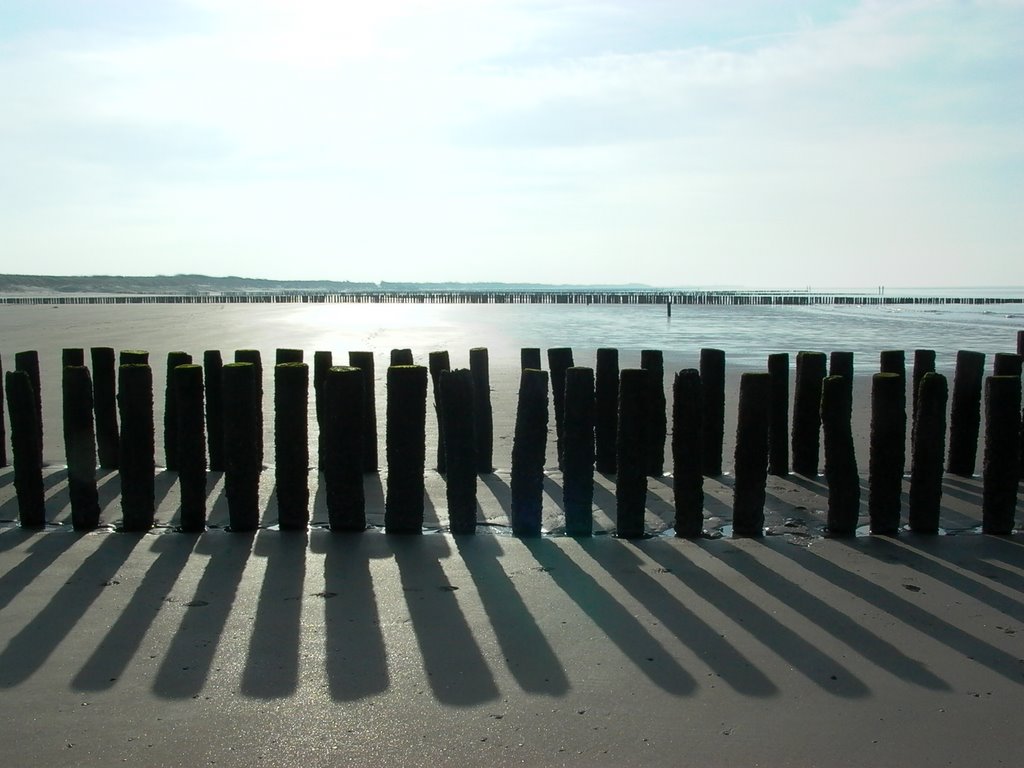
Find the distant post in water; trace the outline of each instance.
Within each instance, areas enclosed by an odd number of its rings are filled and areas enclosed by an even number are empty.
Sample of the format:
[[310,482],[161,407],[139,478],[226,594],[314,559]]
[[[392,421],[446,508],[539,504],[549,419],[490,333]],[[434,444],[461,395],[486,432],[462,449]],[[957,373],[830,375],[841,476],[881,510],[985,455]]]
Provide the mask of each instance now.
[[413,365],[392,365],[387,372],[387,403],[386,444],[388,472],[386,483],[385,514],[385,532],[390,533],[422,533],[424,512],[425,426],[426,395],[428,372],[426,367]]
[[909,498],[909,528],[919,533],[937,533],[939,525],[946,433],[946,406],[948,398],[948,387],[946,377],[934,372],[928,372],[922,377],[919,392],[917,420],[914,425],[911,483]]
[[376,417],[374,360],[372,351],[349,351],[349,365],[361,370],[363,378],[363,420],[362,439],[363,443],[362,454],[363,458],[362,465],[364,473],[377,473],[379,466],[377,439],[377,421]]
[[820,407],[822,384],[826,371],[826,358],[825,353],[802,351],[797,353],[796,364],[796,377],[793,412],[792,443],[792,455],[793,471],[798,474],[811,477],[817,477],[820,452],[820,436],[821,430]]
[[179,350],[167,354],[167,365],[165,385],[164,416],[164,444],[165,466],[169,471],[178,471],[178,424],[177,407],[178,403],[174,384],[175,380],[174,373],[176,367],[192,363],[192,356]]
[[522,371],[521,376],[511,461],[511,476],[510,480],[511,502],[510,514],[513,533],[517,536],[539,536],[542,528],[542,505],[544,470],[548,424],[548,371],[529,368]]
[[722,466],[724,435],[725,395],[725,351],[718,349],[703,347],[700,351],[699,371],[702,388],[702,397],[704,412],[702,423],[702,459],[704,476],[715,477],[722,475]]
[[733,535],[739,537],[759,537],[763,535],[767,476],[770,393],[771,380],[769,373],[754,373],[748,372],[741,375],[739,400],[737,434],[734,464],[734,490]]
[[253,365],[254,404],[256,409],[257,429],[258,467],[261,472],[265,454],[264,435],[264,427],[263,398],[264,393],[263,380],[263,368],[260,350],[244,349],[235,351],[234,358],[235,362],[249,363]]
[[363,481],[363,448],[362,433],[365,423],[363,412],[365,400],[363,394],[364,378],[360,369],[351,367],[331,367],[326,373],[323,384],[324,408],[322,433],[324,437],[324,456],[322,468],[326,485],[326,500],[331,531],[362,531],[366,529],[365,496]]
[[224,446],[224,417],[223,394],[223,362],[220,350],[206,350],[203,359],[205,390],[205,405],[209,454],[209,470],[214,471],[225,471]]
[[616,487],[616,535],[622,538],[638,538],[644,536],[647,487],[647,438],[646,431],[648,423],[647,408],[650,372],[644,369],[625,369],[620,372],[617,472]]
[[25,371],[29,378],[33,399],[33,407],[36,413],[37,444],[42,464],[43,446],[42,405],[40,369],[38,351],[33,350],[15,353],[15,371]]
[[436,459],[436,469],[441,474],[446,474],[446,457],[444,423],[442,416],[441,387],[440,381],[442,372],[451,370],[449,353],[445,351],[433,351],[428,354],[428,366],[431,382],[435,414],[437,420],[438,432]]
[[308,400],[309,378],[308,365],[300,362],[289,362],[275,365],[275,476],[279,526],[283,530],[305,530],[309,523],[309,499]]
[[453,534],[475,534],[476,530],[478,447],[475,440],[474,375],[471,370],[459,369],[452,371],[445,369],[439,373],[441,413],[440,420],[444,425],[445,438],[446,492],[450,529]]
[[572,348],[550,348],[548,352],[548,359],[554,408],[557,458],[559,471],[563,469],[563,431],[566,371],[574,365]]
[[480,347],[471,349],[469,353],[470,367],[473,382],[472,397],[473,419],[475,434],[476,469],[478,473],[489,473],[493,471],[493,416],[490,392],[488,349]]
[[206,436],[204,426],[204,393],[203,366],[185,364],[174,367],[172,385],[177,401],[176,414],[177,418],[178,478],[180,489],[180,529],[185,532],[203,532],[206,527],[206,495],[207,491],[206,474]]
[[38,444],[39,434],[31,379],[27,371],[20,370],[6,372],[5,378],[8,412],[11,425],[11,441],[14,472],[14,482],[21,526],[27,528],[41,528],[46,526],[41,454]]
[[821,410],[825,449],[825,471],[828,488],[828,502],[827,525],[829,534],[833,536],[854,536],[857,527],[860,501],[859,477],[854,450],[851,422],[852,405],[850,399],[852,393],[847,376],[828,376],[823,381]]
[[596,353],[595,390],[595,411],[596,471],[613,475],[616,471],[616,461],[619,360],[618,350],[614,348],[599,348]]
[[119,401],[121,426],[120,447],[121,504],[124,531],[148,531],[153,526],[155,513],[155,447],[153,401],[153,378],[149,364],[122,364],[119,368]]
[[572,367],[566,371],[565,435],[563,489],[566,533],[571,536],[591,536],[593,532],[593,486],[595,447],[594,436],[595,382],[593,369],[586,367]]
[[225,491],[228,506],[231,530],[237,532],[253,531],[259,527],[259,479],[261,470],[257,389],[255,381],[258,372],[254,363],[231,363],[223,366]]
[[768,367],[771,393],[769,429],[769,473],[774,476],[787,477],[789,469],[789,353],[773,353],[768,356]]
[[674,528],[677,537],[695,538],[703,533],[703,511],[704,499],[701,454],[702,390],[699,371],[695,369],[684,369],[676,374],[673,383],[673,416],[672,443],[675,519]]
[[72,515],[72,523],[75,530],[92,530],[98,526],[100,513],[96,480],[96,455],[94,426],[92,385],[88,369],[82,365],[64,366],[62,373],[64,438],[68,471],[68,484]]
[[962,350],[957,353],[950,416],[950,439],[947,471],[952,474],[970,478],[974,473],[980,427],[980,413],[985,357],[983,353]]
[[664,449],[667,433],[666,398],[664,388],[664,369],[663,354],[661,350],[641,350],[641,368],[648,371],[648,389],[646,438],[647,474],[652,477],[661,477],[664,473]]
[[521,370],[531,369],[536,370],[541,370],[542,366],[541,359],[541,348],[529,348],[525,347],[521,349]]
[[897,533],[900,529],[902,484],[905,462],[906,413],[905,408],[905,382],[897,372],[881,372],[872,377],[869,471],[869,497],[868,501],[871,533],[889,535]]
[[998,535],[1007,535],[1013,533],[1019,476],[1019,438],[1021,426],[1021,391],[1020,378],[1012,375],[987,377],[985,384],[986,431],[983,464],[983,532]]

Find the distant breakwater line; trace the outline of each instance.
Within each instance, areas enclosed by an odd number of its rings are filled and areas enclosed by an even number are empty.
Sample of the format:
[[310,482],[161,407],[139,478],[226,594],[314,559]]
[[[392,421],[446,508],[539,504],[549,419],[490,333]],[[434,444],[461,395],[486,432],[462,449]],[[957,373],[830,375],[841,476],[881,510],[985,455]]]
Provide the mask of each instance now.
[[0,296],[0,305],[102,305],[127,304],[482,304],[658,305],[758,306],[959,305],[1024,304],[1024,297],[921,296],[781,291],[367,291],[330,293],[317,292],[251,293],[232,293],[89,295],[67,294],[44,296]]

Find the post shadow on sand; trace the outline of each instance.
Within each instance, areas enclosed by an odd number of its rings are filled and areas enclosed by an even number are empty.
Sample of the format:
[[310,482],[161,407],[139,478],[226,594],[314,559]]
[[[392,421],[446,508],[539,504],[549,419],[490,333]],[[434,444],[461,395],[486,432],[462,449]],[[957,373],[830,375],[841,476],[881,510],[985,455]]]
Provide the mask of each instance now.
[[[852,617],[821,599],[767,565],[746,550],[733,549],[723,552],[712,552],[720,561],[785,605],[791,608],[853,651],[899,679],[932,690],[940,691],[949,690],[949,685],[930,671],[919,661],[907,655],[900,649],[870,631]],[[764,551],[779,549],[765,542],[754,540],[756,546]]]
[[384,537],[398,566],[401,584],[412,622],[412,626],[423,660],[426,677],[436,699],[447,706],[466,707],[498,699],[499,693],[491,671],[457,601],[455,591],[459,587],[450,583],[440,564],[441,559],[449,556],[447,541],[443,536],[392,535]]
[[27,542],[31,542],[27,549],[27,555],[7,571],[0,575],[0,610],[7,606],[21,591],[35,580],[63,554],[73,547],[81,538],[81,534],[70,530],[57,529],[42,533],[36,530],[12,527],[3,531],[0,535],[0,552],[8,551]]
[[702,620],[641,567],[642,562],[635,552],[632,542],[616,542],[581,540],[580,549],[591,558],[683,644],[687,646],[727,684],[740,694],[756,697],[770,697],[778,694],[778,689],[770,679],[715,629]]
[[256,537],[256,532],[220,533],[204,533],[194,553],[210,555],[193,595],[179,597],[173,604],[183,609],[182,618],[154,680],[153,691],[158,697],[170,699],[187,699],[199,694],[206,683],[214,656],[231,610]]
[[[818,555],[808,548],[780,548],[778,552],[817,576],[886,613],[915,631],[924,632],[930,638],[1016,683],[1021,683],[1019,659],[996,648],[943,620],[934,613],[851,571]],[[859,552],[869,551],[883,537],[872,537],[866,547],[853,544]]]
[[113,582],[115,576],[143,537],[132,534],[122,535],[106,534],[96,549],[87,556],[73,573],[41,608],[39,612],[14,636],[0,654],[0,687],[12,687],[26,680],[44,664],[56,648],[73,629],[104,589],[118,587]]
[[252,556],[266,558],[266,567],[262,581],[241,682],[241,692],[247,696],[264,699],[287,697],[298,689],[301,616],[309,535],[306,530],[288,530],[272,532],[263,530],[257,534]]
[[311,537],[312,551],[324,554],[323,591],[315,595],[324,601],[325,653],[324,661],[330,694],[333,701],[354,701],[386,691],[390,684],[387,654],[381,627],[380,615],[369,561],[391,556],[384,537],[373,533],[332,532]]
[[473,536],[463,535],[454,537],[456,548],[466,567],[492,627],[509,671],[524,692],[556,696],[564,695],[570,688],[564,672],[564,668],[524,600],[521,593],[499,560],[503,552],[499,541],[495,536],[481,535]]
[[[743,626],[757,640],[813,683],[831,694],[849,699],[862,698],[870,695],[870,691],[864,683],[838,661],[816,647],[752,600],[737,591],[683,555],[675,545],[659,538],[643,542],[642,551],[737,624]],[[714,550],[729,544],[712,542],[700,549]]]
[[194,534],[166,534],[148,538],[152,539],[151,549],[159,554],[149,566],[142,579],[102,640],[73,679],[71,688],[82,691],[101,691],[112,687],[136,654],[157,615],[166,607],[164,600],[170,593],[200,538]]
[[652,683],[673,696],[693,695],[698,685],[692,675],[681,667],[670,651],[664,648],[628,610],[550,539],[523,539],[524,544],[539,565],[547,571],[554,582]]

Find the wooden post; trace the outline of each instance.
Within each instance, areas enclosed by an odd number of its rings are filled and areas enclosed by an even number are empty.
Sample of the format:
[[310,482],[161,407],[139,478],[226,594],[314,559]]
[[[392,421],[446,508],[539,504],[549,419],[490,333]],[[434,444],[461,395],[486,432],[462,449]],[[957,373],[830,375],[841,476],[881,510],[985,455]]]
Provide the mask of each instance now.
[[377,421],[376,417],[374,360],[372,351],[349,351],[349,365],[361,370],[363,378],[363,404],[362,413],[364,418],[362,433],[362,465],[364,473],[377,473],[379,466],[377,439]]
[[704,499],[701,455],[702,389],[699,371],[695,369],[684,369],[676,374],[673,383],[673,416],[672,439],[675,521],[675,533],[677,537],[698,538],[703,532],[703,511]]
[[95,347],[90,350],[91,354],[96,441],[99,467],[106,469],[117,469],[119,461],[119,430],[117,416],[115,351],[112,347]]
[[881,372],[872,377],[869,471],[869,499],[870,533],[888,535],[898,533],[900,526],[902,485],[905,463],[905,451],[904,447],[906,431],[905,382],[898,372]]
[[563,469],[563,431],[566,370],[574,365],[572,348],[550,348],[548,352],[548,359],[554,408],[557,459],[559,471]]
[[325,461],[324,418],[325,412],[323,386],[328,371],[333,365],[333,356],[331,351],[314,351],[313,381],[315,412],[318,431],[318,450],[317,467],[322,471]]
[[985,357],[983,353],[962,350],[957,353],[950,416],[949,452],[947,470],[951,474],[967,477],[973,476],[976,460],[977,447],[980,428],[980,413]]
[[326,500],[331,531],[362,531],[366,529],[365,496],[363,481],[363,445],[362,434],[365,424],[363,412],[365,401],[363,392],[364,376],[358,367],[331,367],[326,373],[323,384],[324,408],[322,433],[324,437],[324,458],[322,466],[326,488]]
[[68,484],[72,515],[72,523],[75,530],[93,530],[98,526],[100,513],[96,476],[96,457],[92,386],[88,368],[81,365],[63,367],[62,378],[64,438],[68,471]]
[[644,369],[625,369],[620,372],[617,471],[616,488],[616,535],[622,538],[637,538],[644,536],[647,487],[647,427],[648,423],[647,406],[650,372]]
[[564,448],[563,499],[566,533],[571,536],[591,536],[593,532],[593,485],[595,450],[594,422],[595,406],[595,387],[594,370],[587,367],[571,367],[566,372],[566,392],[564,432],[565,444]]
[[257,389],[257,369],[255,363],[227,363],[222,370],[222,382],[224,419],[225,494],[229,509],[230,530],[238,532],[254,531],[259,527],[259,479],[261,470]]
[[410,366],[414,365],[414,360],[412,350],[407,348],[401,349],[392,349],[390,353],[390,366]]
[[250,363],[253,367],[254,405],[256,410],[258,471],[262,471],[265,456],[263,398],[264,394],[263,377],[263,368],[260,350],[251,349],[235,350],[234,359],[235,363]]
[[614,348],[599,348],[596,353],[595,388],[595,412],[596,468],[598,472],[612,474],[616,472],[617,415],[618,399],[619,360],[618,350]]
[[702,422],[702,447],[701,451],[704,475],[708,477],[716,477],[722,474],[725,402],[725,352],[719,349],[709,348],[701,348],[700,353],[699,371],[702,388],[702,399],[704,411]]
[[446,474],[446,456],[444,422],[442,414],[441,385],[440,381],[442,372],[451,370],[449,353],[445,351],[433,351],[428,354],[428,366],[433,394],[434,409],[437,421],[438,433],[436,459],[436,469],[441,474]]
[[[733,536],[758,537],[763,536],[767,473],[769,417],[771,390],[770,374],[746,372],[741,375],[734,468]],[[824,354],[820,359],[824,366]]]
[[821,412],[825,452],[825,470],[828,494],[827,530],[830,536],[855,536],[859,515],[860,497],[859,478],[854,449],[851,422],[852,406],[850,400],[852,394],[847,375],[827,376],[823,381]]
[[426,367],[413,365],[392,365],[387,372],[387,416],[386,427],[387,473],[385,507],[385,532],[390,533],[422,533],[424,511],[425,427],[425,414],[428,371]]
[[85,366],[84,352],[84,348],[64,348],[62,351],[62,369],[69,366]]
[[206,436],[204,428],[204,367],[199,365],[183,364],[173,368],[172,386],[176,400],[177,434],[177,455],[178,478],[180,490],[180,529],[185,532],[201,532],[205,530],[207,517],[206,504],[207,485],[206,478]]
[[5,379],[8,411],[11,427],[12,460],[14,469],[14,482],[21,526],[27,528],[41,528],[46,525],[41,453],[38,443],[39,431],[36,421],[38,417],[35,408],[35,398],[29,373],[21,369],[6,372]]
[[927,349],[915,349],[912,378],[912,401],[910,427],[911,433],[911,448],[913,451],[913,444],[918,405],[920,383],[926,373],[935,372],[935,351]]
[[820,409],[822,382],[825,377],[826,359],[825,353],[802,351],[797,353],[796,366],[796,378],[793,411],[792,442],[792,459],[793,471],[798,474],[810,477],[817,477],[820,452],[820,434],[821,430]]
[[121,427],[120,444],[121,451],[119,472],[121,481],[121,503],[124,531],[146,531],[153,527],[155,511],[155,449],[153,403],[153,378],[149,364],[130,363],[119,366],[118,397]]
[[484,348],[474,348],[469,351],[470,368],[473,384],[472,397],[473,421],[475,432],[475,443],[476,467],[478,473],[493,473],[493,417],[490,393],[488,349]]
[[988,377],[985,382],[985,448],[983,462],[983,533],[1007,536],[1013,532],[1019,475],[1019,438],[1021,426],[1021,392],[1020,377],[1011,375]]
[[664,475],[664,449],[667,432],[666,398],[664,388],[664,369],[663,354],[661,350],[641,350],[641,368],[648,371],[648,388],[646,440],[646,471],[649,476],[658,477]]
[[299,362],[289,362],[275,365],[275,476],[279,527],[283,530],[307,530],[310,518],[308,476],[309,470],[308,429],[308,401],[309,373],[307,364]]
[[511,495],[510,522],[515,536],[539,536],[541,532],[544,468],[548,422],[548,372],[531,368],[522,370],[521,375],[512,451],[510,487]]
[[165,466],[167,470],[178,471],[178,431],[177,398],[174,385],[174,370],[178,365],[192,364],[192,356],[179,350],[167,354],[167,365],[165,385],[164,428],[164,444]]
[[846,382],[851,394],[851,410],[852,408],[852,396],[854,373],[854,353],[851,351],[832,351],[829,355],[829,359],[828,376],[842,376]]
[[446,493],[450,529],[452,534],[475,534],[477,513],[476,478],[479,458],[475,435],[476,410],[474,406],[474,395],[476,384],[472,370],[458,369],[451,371],[446,369],[439,372],[441,410],[439,419],[444,426],[445,439]]
[[531,369],[536,370],[541,370],[542,366],[541,361],[541,352],[540,348],[524,348],[521,348],[521,370]]
[[1014,353],[996,353],[994,356],[993,369],[993,376],[1012,376],[1021,377],[1022,371],[1022,357]]
[[5,421],[3,417],[4,403],[4,375],[2,361],[0,361],[0,467],[6,467],[8,463],[7,451],[6,447],[7,443]]
[[42,405],[40,369],[38,351],[33,350],[15,353],[15,370],[27,373],[31,386],[33,401],[33,406],[36,413],[37,445],[40,457],[40,461],[42,465],[43,446]]
[[927,372],[922,378],[919,389],[917,418],[914,426],[913,453],[909,502],[909,528],[919,533],[937,533],[939,522],[946,434],[946,406],[948,398],[948,387],[946,377],[934,372]]
[[789,469],[789,353],[773,353],[768,356],[768,370],[770,377],[771,396],[769,428],[769,473],[774,476],[787,477]]
[[149,365],[149,352],[144,350],[123,350],[119,352],[118,365]]
[[205,405],[209,456],[209,470],[214,471],[225,471],[224,445],[224,422],[222,358],[220,350],[206,350],[204,354]]
[[277,348],[275,355],[275,365],[290,363],[302,363],[304,360],[304,352],[302,349],[282,348]]
[[1017,335],[1016,344],[1017,354],[1024,357],[1024,330],[1018,330]]

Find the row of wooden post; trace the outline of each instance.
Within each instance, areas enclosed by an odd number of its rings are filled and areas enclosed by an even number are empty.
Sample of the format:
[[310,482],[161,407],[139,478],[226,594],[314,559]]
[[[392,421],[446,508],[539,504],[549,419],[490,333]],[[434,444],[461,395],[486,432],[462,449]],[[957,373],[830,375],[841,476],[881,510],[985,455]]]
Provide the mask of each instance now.
[[[617,349],[599,349],[596,370],[574,366],[571,348],[548,349],[567,532],[583,536],[591,531],[593,471],[616,472],[617,530],[623,537],[643,534],[648,475],[662,475],[667,428],[661,351],[644,350],[640,369],[618,370]],[[413,364],[411,350],[393,350],[388,375],[386,529],[411,532],[422,527],[427,372],[433,378],[439,433],[438,468],[446,474],[453,531],[475,528],[475,474],[492,470],[489,387],[486,348],[470,350],[470,371],[448,371],[448,353],[431,353],[429,369]],[[211,468],[227,470],[226,491],[233,529],[250,530],[258,525],[258,484],[262,461],[262,367],[258,350],[238,350],[234,363],[223,365],[218,351],[206,351],[202,368],[181,351],[168,354],[164,439],[168,468],[180,473],[182,529],[204,529],[207,436]],[[114,399],[102,382],[112,382],[113,349],[93,348],[94,388],[81,350],[64,351],[64,419],[73,525],[94,528],[100,518],[94,478],[98,443],[101,467],[116,461],[121,473],[124,528],[137,531],[153,524],[153,384],[146,351],[123,351],[117,368],[121,427],[100,406]],[[793,470],[816,476],[823,430],[831,533],[852,534],[857,524],[860,490],[851,429],[853,354],[833,351],[826,373],[824,353],[800,352],[797,357],[792,438]],[[330,352],[315,353],[314,383],[320,432],[319,463],[324,472],[331,528],[365,528],[361,473],[377,469],[372,353],[351,352],[349,368],[333,368]],[[680,371],[673,384],[673,453],[678,536],[700,535],[703,519],[702,476],[720,474],[724,413],[724,352],[702,349],[700,369]],[[742,376],[735,461],[734,532],[753,536],[762,529],[766,474],[788,473],[788,354],[769,356],[767,373]],[[872,533],[893,533],[900,528],[900,495],[905,466],[906,374],[903,351],[884,351],[873,384],[868,506]],[[309,374],[300,350],[278,350],[275,371],[275,460],[280,528],[304,528],[309,524],[307,421]],[[986,388],[985,529],[996,533],[1012,530],[1020,450],[1020,355],[998,355]],[[548,373],[540,370],[540,349],[524,349],[512,464],[512,528],[521,535],[539,533],[548,406]],[[937,531],[945,436],[946,384],[934,371],[934,352],[915,352],[910,527],[919,531]],[[7,379],[16,467],[15,482],[24,525],[43,525],[38,355],[20,352]],[[973,474],[984,354],[960,352],[954,380],[948,472]],[[113,420],[115,439],[101,437],[101,425]]]

